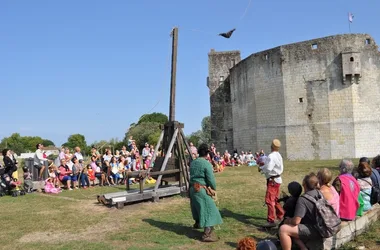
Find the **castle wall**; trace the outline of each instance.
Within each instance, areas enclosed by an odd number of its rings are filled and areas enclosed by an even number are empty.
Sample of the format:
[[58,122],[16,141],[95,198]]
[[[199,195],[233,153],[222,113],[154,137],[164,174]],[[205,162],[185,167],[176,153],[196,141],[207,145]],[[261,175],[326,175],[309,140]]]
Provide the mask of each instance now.
[[[236,128],[233,132],[234,142],[234,147],[239,150],[250,150],[255,151],[262,149],[268,152],[273,139],[277,138],[281,140],[284,149],[286,148],[285,127],[285,118],[283,86],[281,64],[281,57],[280,48],[269,50],[251,56],[238,64],[231,72],[231,93],[232,105],[233,127]],[[283,154],[286,155],[286,151],[281,149]]]
[[282,50],[284,58],[283,65],[285,88],[284,92],[286,101],[286,135],[289,143],[287,150],[289,159],[330,159],[337,155],[345,156],[353,155],[354,151],[354,137],[352,113],[352,108],[351,91],[349,87],[342,84],[342,69],[340,56],[341,48],[339,41],[335,39],[325,38],[290,45],[282,46]]
[[[379,153],[380,135],[380,54],[374,40],[367,34],[347,34],[328,37],[282,46],[269,50],[253,54],[232,68],[227,83],[209,89],[214,92],[218,91],[218,98],[211,96],[211,110],[212,122],[215,126],[213,137],[223,149],[254,150],[264,149],[269,152],[271,140],[278,137],[282,143],[281,153],[285,159],[296,160],[355,158],[364,156],[373,157]],[[228,139],[223,145],[222,138]],[[218,64],[217,57],[213,63]],[[231,146],[229,138],[234,141]],[[224,101],[229,98],[230,102]]]
[[211,108],[211,136],[212,140],[216,147],[218,151],[222,153],[226,149],[231,151],[233,148],[233,126],[232,107],[230,99],[230,83],[228,79],[223,82],[210,98]]
[[209,55],[209,76],[207,80],[207,84],[209,88],[210,96],[210,103],[211,113],[210,117],[211,121],[211,138],[218,151],[233,150],[233,127],[232,108],[230,90],[230,84],[229,79],[230,69],[240,62],[240,51],[216,52],[212,49]]
[[358,37],[355,41],[355,46],[361,46],[362,48],[360,55],[361,65],[361,72],[362,78],[358,84],[352,84],[353,113],[355,137],[355,149],[356,147],[355,157],[359,158],[364,156],[371,157],[375,156],[380,153],[379,147],[380,141],[380,54],[374,40],[370,37],[366,35],[366,39],[370,39],[370,44],[364,44],[364,37]]

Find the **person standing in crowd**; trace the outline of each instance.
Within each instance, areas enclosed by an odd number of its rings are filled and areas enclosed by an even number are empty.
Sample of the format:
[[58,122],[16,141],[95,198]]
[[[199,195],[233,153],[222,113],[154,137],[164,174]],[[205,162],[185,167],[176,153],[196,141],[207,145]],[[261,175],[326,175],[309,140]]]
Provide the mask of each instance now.
[[8,175],[11,179],[14,172],[17,171],[17,166],[14,160],[13,161],[13,156],[11,150],[9,149],[5,149],[2,151],[4,166],[4,173]]
[[197,149],[193,144],[191,141],[189,145],[190,147],[190,151],[192,152],[188,152],[192,155],[197,155],[198,154],[198,150]]
[[[60,160],[65,159],[65,147],[62,146],[60,150],[59,157],[58,155],[59,159]],[[59,163],[60,165],[60,162]]]
[[210,188],[215,191],[216,189],[216,183],[212,166],[206,159],[209,153],[209,148],[207,144],[201,144],[198,149],[199,158],[191,162],[190,173],[190,191],[189,189],[192,216],[195,221],[194,228],[204,228],[204,233],[201,239],[205,242],[216,242],[218,239],[214,232],[214,226],[223,223],[220,213],[213,199],[206,190]]
[[281,146],[281,142],[277,139],[273,139],[271,146],[271,152],[266,159],[265,162],[260,162],[259,171],[264,174],[267,180],[267,189],[265,198],[265,202],[268,208],[267,221],[268,223],[263,227],[275,227],[276,225],[275,220],[277,216],[278,221],[282,221],[284,215],[284,211],[281,205],[278,201],[280,193],[280,186],[282,183],[281,173],[282,174],[284,169],[282,155],[278,152]]
[[43,148],[44,148],[43,144],[39,143],[36,146],[36,150],[34,158],[34,167],[38,169],[39,173],[39,179],[42,180],[43,175],[45,168],[45,166],[47,159],[48,158],[44,157],[44,153]]
[[129,153],[127,150],[126,146],[122,146],[122,149],[120,153],[121,156],[128,157]]
[[74,155],[78,160],[79,161],[83,161],[83,155],[82,155],[80,147],[76,146],[78,147],[75,147],[75,151]]
[[145,164],[145,161],[150,153],[150,148],[148,143],[146,141],[145,146],[142,151],[143,164],[144,162]]
[[133,136],[130,136],[128,140],[128,145],[127,143],[130,152],[131,150],[132,152],[134,142],[136,141],[134,139],[133,141]]

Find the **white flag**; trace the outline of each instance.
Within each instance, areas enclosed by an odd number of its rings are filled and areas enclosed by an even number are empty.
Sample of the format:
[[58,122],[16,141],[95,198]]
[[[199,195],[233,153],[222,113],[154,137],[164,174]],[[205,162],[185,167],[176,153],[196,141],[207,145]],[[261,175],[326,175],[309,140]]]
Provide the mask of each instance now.
[[354,15],[353,14],[349,12],[348,15],[348,19],[351,24],[353,21]]

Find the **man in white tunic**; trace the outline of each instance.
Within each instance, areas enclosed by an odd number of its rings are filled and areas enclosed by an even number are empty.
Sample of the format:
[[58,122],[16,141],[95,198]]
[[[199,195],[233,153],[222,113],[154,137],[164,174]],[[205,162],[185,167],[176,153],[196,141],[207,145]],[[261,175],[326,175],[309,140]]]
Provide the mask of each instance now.
[[264,174],[267,180],[267,189],[265,198],[265,202],[268,208],[268,212],[267,219],[268,224],[264,227],[275,227],[276,225],[275,221],[276,219],[280,221],[282,220],[284,215],[284,211],[281,205],[278,201],[280,193],[280,186],[282,183],[281,173],[282,174],[284,169],[282,156],[278,151],[281,146],[281,142],[277,139],[273,139],[271,146],[271,152],[266,159],[265,162],[260,162],[259,171]]

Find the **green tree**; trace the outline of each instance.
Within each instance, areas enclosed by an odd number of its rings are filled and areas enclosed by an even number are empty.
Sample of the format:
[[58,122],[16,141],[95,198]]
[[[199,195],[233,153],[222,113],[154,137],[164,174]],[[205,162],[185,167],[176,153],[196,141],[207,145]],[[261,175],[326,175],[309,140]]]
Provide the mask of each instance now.
[[52,141],[47,139],[43,139],[42,142],[43,145],[46,146],[55,146],[54,142],[52,142]]
[[87,144],[85,138],[85,136],[80,134],[73,134],[68,137],[68,141],[62,145],[65,147],[69,147],[67,148],[73,149],[77,146],[79,146],[83,151],[87,151]]
[[201,126],[201,130],[194,132],[188,136],[187,135],[187,139],[188,141],[193,143],[195,145],[194,146],[198,147],[200,144],[205,143],[209,145],[211,144],[211,123],[210,116],[209,116],[202,118]]
[[47,146],[51,145],[55,145],[54,144],[51,140],[43,139],[41,137],[37,136],[22,136],[18,133],[14,133],[9,137],[7,137],[3,138],[0,144],[0,149],[7,148],[12,149],[14,152],[18,154],[28,152],[33,152],[36,150],[36,146],[38,143],[42,143]]
[[127,145],[129,137],[133,135],[133,138],[136,142],[136,144],[139,148],[144,147],[145,142],[155,145],[158,141],[161,131],[159,126],[168,122],[168,118],[165,114],[161,113],[155,113],[157,112],[149,114],[145,114],[140,117],[137,123],[132,123],[129,128],[122,142],[119,142],[117,145],[119,150],[123,145]]
[[201,130],[197,130],[199,131],[194,132],[188,136],[187,135],[187,139],[188,143],[192,142],[193,143],[195,147],[197,147],[202,143],[203,143],[202,135],[202,131]]
[[164,123],[168,122],[168,118],[165,114],[161,113],[154,112],[154,113],[149,114],[145,114],[140,117],[138,122],[137,125],[142,124],[140,123],[155,122],[161,124],[166,124]]
[[24,150],[27,151],[34,152],[36,149],[36,145],[43,142],[43,139],[41,137],[37,136],[23,136],[25,137],[20,137],[22,138],[22,142],[24,146]]
[[0,144],[1,148],[1,150],[6,148],[11,149],[17,154],[23,153],[25,150],[25,148],[23,144],[22,138],[19,133],[14,133],[9,137],[7,137],[3,138]]
[[203,143],[211,144],[211,121],[210,116],[207,116],[203,118],[201,123],[202,133],[202,137]]
[[103,153],[105,148],[109,147],[109,142],[105,140],[100,140],[102,141],[96,141],[88,147],[88,152],[90,155],[91,147],[94,146],[98,149],[97,150],[102,154]]
[[160,127],[160,123],[154,122],[145,122],[137,125],[136,126],[129,129],[126,135],[126,140],[128,140],[129,136],[133,136],[133,138],[136,142],[136,145],[140,148],[144,147],[145,142],[148,142],[149,144],[153,144],[155,145],[158,141],[161,132]]

